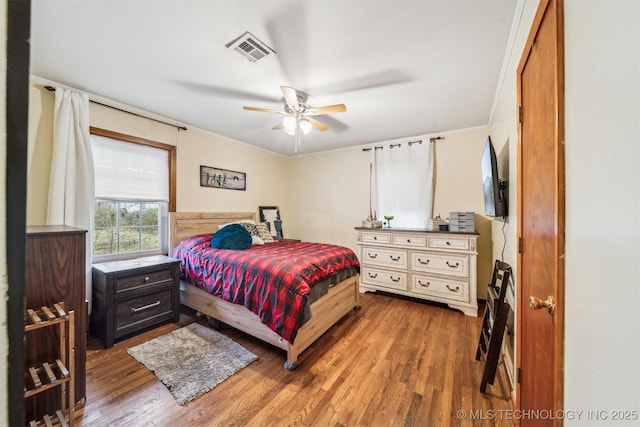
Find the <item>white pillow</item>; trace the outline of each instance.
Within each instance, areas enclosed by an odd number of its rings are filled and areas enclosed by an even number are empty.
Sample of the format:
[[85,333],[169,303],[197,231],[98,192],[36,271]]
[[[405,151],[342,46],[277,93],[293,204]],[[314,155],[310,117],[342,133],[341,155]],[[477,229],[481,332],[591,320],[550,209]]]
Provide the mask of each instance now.
[[251,236],[252,240],[252,245],[264,245],[265,243],[263,239],[258,236],[253,235]]

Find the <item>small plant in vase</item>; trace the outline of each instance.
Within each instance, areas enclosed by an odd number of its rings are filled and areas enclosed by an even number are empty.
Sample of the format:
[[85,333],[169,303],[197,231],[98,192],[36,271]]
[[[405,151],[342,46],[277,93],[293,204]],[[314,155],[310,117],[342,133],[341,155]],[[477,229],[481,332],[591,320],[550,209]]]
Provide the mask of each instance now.
[[386,215],[383,217],[387,220],[387,224],[390,229],[391,227],[391,220],[395,218],[394,217],[393,215]]

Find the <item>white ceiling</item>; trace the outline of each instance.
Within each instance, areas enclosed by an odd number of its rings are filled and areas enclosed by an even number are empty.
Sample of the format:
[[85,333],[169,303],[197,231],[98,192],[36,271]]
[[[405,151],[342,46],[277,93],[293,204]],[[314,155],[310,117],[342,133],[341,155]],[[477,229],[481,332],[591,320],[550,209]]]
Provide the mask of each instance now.
[[[283,110],[281,84],[307,92],[309,107],[345,103],[347,112],[314,117],[331,128],[324,133],[314,129],[303,137],[300,153],[310,153],[406,137],[433,134],[488,125],[519,0],[85,0],[32,0],[31,53],[32,75],[179,122],[285,155],[293,155],[293,137],[271,129],[283,116],[275,114],[242,110],[243,105]],[[224,46],[247,30],[275,50],[276,54],[254,64]]]

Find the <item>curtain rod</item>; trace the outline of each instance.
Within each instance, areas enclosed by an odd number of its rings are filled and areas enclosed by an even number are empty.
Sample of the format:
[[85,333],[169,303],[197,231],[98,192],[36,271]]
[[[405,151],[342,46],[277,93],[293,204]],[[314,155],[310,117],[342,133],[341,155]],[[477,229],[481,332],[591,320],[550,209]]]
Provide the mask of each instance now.
[[[164,121],[149,117],[136,113],[129,111],[93,100],[89,100],[89,102],[102,106],[126,113],[132,115],[136,116],[150,120],[177,128],[178,130],[182,130],[186,131],[188,129],[183,126],[170,123]],[[44,88],[51,92],[55,92],[56,88],[49,85],[45,85]]]
[[[379,150],[380,150],[384,148],[384,146],[376,146],[372,148],[363,148],[362,151],[366,151],[364,152],[371,151],[372,149]],[[445,137],[439,136],[437,137],[433,137],[429,138],[430,143],[433,143],[439,140],[445,139]],[[408,144],[410,146],[414,144],[422,144],[423,140],[418,140],[416,141],[409,141]],[[395,147],[401,147],[401,143],[397,143],[395,144],[390,144],[388,148],[392,149]]]

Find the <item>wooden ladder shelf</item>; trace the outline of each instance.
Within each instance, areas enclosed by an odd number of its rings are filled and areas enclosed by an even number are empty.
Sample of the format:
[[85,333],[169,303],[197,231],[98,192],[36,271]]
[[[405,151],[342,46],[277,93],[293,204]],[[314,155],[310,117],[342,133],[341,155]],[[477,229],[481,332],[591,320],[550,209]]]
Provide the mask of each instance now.
[[478,345],[476,355],[476,360],[485,362],[483,374],[481,382],[480,391],[484,393],[488,383],[493,385],[501,352],[502,343],[510,307],[505,301],[506,292],[512,275],[512,270],[509,264],[496,260],[491,282],[488,286],[487,291],[487,296]]
[[65,312],[64,302],[59,302],[50,307],[43,306],[38,309],[27,309],[25,316],[25,333],[42,328],[57,326],[59,341],[58,357],[54,360],[40,361],[37,366],[28,366],[25,375],[25,399],[43,392],[59,387],[60,393],[61,408],[56,410],[54,415],[44,414],[41,420],[31,420],[28,426],[33,427],[58,425],[63,427],[74,426],[74,383],[73,379],[74,367],[75,338],[74,321],[74,311]]

